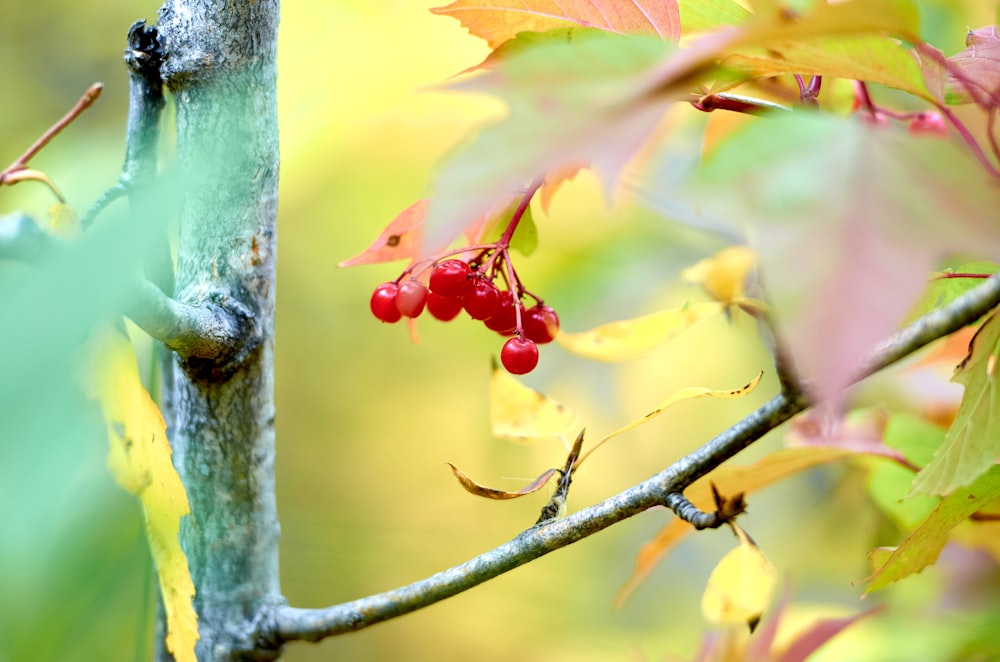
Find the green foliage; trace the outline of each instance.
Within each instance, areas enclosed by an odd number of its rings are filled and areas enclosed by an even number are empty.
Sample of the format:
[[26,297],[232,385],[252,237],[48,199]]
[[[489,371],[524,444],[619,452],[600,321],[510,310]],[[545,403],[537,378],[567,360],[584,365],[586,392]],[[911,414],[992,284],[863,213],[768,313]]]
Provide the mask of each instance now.
[[996,384],[996,369],[997,355],[1000,350],[1000,320],[995,312],[983,323],[972,342],[969,355],[956,370],[953,380],[965,386],[962,404],[944,440],[932,459],[914,479],[912,492],[942,495],[950,494],[958,488],[969,484],[995,464],[1000,453],[1000,389]]
[[[524,518],[456,499],[449,478],[429,479],[449,456],[478,476],[523,475],[524,452],[477,442],[486,390],[471,387],[486,374],[482,341],[428,329],[418,352],[356,317],[366,277],[329,267],[420,193],[421,174],[463,127],[449,103],[396,94],[482,59],[480,50],[459,61],[457,30],[436,32],[412,10],[357,7],[288,7],[282,78],[285,145],[279,393],[283,509],[287,592],[293,602],[323,603],[438,568],[441,554],[476,553]],[[751,240],[760,252],[760,281],[803,371],[816,373],[827,394],[843,385],[868,347],[896,327],[930,273],[954,252],[975,256],[996,254],[995,199],[989,187],[991,153],[980,159],[961,137],[915,140],[897,127],[864,125],[863,110],[846,120],[796,110],[732,133],[713,114],[707,136],[670,135],[663,161],[697,168],[703,154],[710,157],[692,189],[654,173],[647,181],[689,220]],[[493,94],[508,105],[509,114],[451,153],[436,184],[431,233],[450,239],[484,211],[516,200],[525,185],[557,166],[584,161],[604,175],[606,191],[675,103],[766,75],[781,102],[794,105],[798,92],[789,74],[824,76],[821,106],[845,88],[835,77],[855,78],[896,89],[870,89],[876,102],[924,109],[942,86],[950,103],[975,100],[955,79],[911,55],[917,21],[913,3],[897,2],[793,3],[802,13],[793,21],[776,20],[778,3],[751,2],[755,14],[724,0],[683,0],[678,4],[684,38],[734,25],[733,36],[675,47],[654,37],[623,36],[582,27],[520,34],[495,50],[481,76],[453,88]],[[0,615],[0,658],[145,658],[150,599],[138,590],[149,574],[137,512],[105,473],[103,429],[73,376],[81,345],[96,321],[121,313],[142,238],[114,223],[39,270],[0,265],[0,391],[5,413],[0,422],[0,451],[0,561],[10,572],[0,582],[8,606]],[[993,424],[995,323],[981,333],[978,351],[956,378],[967,390],[954,426],[946,433],[922,418],[921,404],[891,416],[881,441],[900,452],[942,496],[907,497],[914,467],[881,459],[865,461],[869,491],[824,489],[832,473],[786,487],[791,498],[751,501],[750,526],[780,569],[807,555],[802,585],[853,606],[858,561],[876,536],[865,519],[874,504],[901,530],[877,534],[900,546],[874,555],[872,590],[893,605],[849,652],[830,659],[888,659],[910,653],[960,657],[996,651],[996,612],[942,612],[933,606],[941,573],[928,568],[958,529],[996,525],[965,522],[999,496]],[[289,659],[418,655],[440,659],[524,653],[548,659],[606,659],[642,641],[651,658],[696,648],[700,622],[682,613],[663,623],[664,592],[692,602],[718,551],[701,535],[625,609],[609,614],[605,603],[623,574],[607,568],[621,549],[638,549],[650,531],[615,533],[607,553],[526,569],[487,597],[475,594],[416,619],[312,649],[292,649]],[[588,321],[575,329],[680,306],[694,291],[658,291],[688,261],[672,257],[711,245],[679,233],[671,247],[619,238],[650,219],[637,212],[608,230],[594,195],[576,206],[560,197],[542,227],[545,242],[529,270]],[[740,322],[722,319],[613,372],[557,357],[536,379],[590,417],[615,419],[673,379],[696,384],[706,372],[725,385],[738,360],[759,361],[736,337]],[[579,505],[643,477],[730,419],[697,412],[638,438],[635,455],[606,453],[574,487]],[[306,37],[318,22],[328,25],[352,66],[332,72],[328,91],[315,86],[314,63],[331,55]],[[933,279],[917,310],[935,310],[977,284],[973,278]],[[925,35],[930,6],[950,24],[982,26],[980,9],[924,2]],[[526,255],[536,250],[537,230],[529,208],[510,244]],[[996,65],[970,50],[950,61],[988,79]],[[117,38],[88,29],[102,60],[118,58]],[[75,170],[92,150],[51,153]],[[480,613],[476,631],[454,632],[453,619]],[[422,496],[403,504],[395,491],[371,489],[374,481]],[[114,168],[92,168],[97,190],[113,178]],[[992,274],[996,265],[968,264],[954,270]],[[345,514],[343,494],[370,496]],[[626,246],[626,258],[607,265],[610,246]],[[385,379],[403,366],[419,379]],[[996,555],[986,535],[968,541]],[[35,85],[17,95],[33,101],[42,93]],[[562,610],[568,587],[582,597]],[[691,126],[670,116],[667,131]],[[906,602],[934,618],[915,619]],[[829,515],[839,508],[852,515],[842,522]],[[31,79],[49,81],[48,73],[30,69]],[[690,138],[689,152],[668,149]],[[574,185],[568,199],[590,190]],[[951,598],[969,598],[957,584]]]

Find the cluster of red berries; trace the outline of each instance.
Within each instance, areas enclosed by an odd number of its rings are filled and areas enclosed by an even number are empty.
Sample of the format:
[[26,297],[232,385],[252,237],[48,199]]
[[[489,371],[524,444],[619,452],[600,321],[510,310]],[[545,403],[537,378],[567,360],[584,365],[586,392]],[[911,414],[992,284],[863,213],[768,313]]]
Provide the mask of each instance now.
[[511,374],[526,374],[537,366],[539,355],[537,345],[551,342],[559,331],[559,317],[552,308],[539,301],[527,309],[512,290],[500,290],[483,271],[471,268],[466,262],[456,259],[446,259],[434,265],[429,276],[429,287],[414,277],[383,283],[376,287],[370,301],[371,310],[375,317],[386,323],[396,323],[403,317],[416,318],[426,309],[435,318],[442,321],[452,321],[463,309],[473,319],[482,321],[486,327],[504,336],[510,336],[501,350],[501,362]]

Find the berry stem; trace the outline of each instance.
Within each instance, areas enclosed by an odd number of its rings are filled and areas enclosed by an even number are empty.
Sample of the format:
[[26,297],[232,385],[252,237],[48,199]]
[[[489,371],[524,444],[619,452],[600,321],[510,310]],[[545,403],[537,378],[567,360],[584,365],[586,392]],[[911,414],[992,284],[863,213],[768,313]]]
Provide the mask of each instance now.
[[[994,157],[1000,162],[1000,146],[996,141],[993,130],[993,109],[1000,106],[1000,96],[995,92],[986,91],[985,98],[982,92],[984,88],[968,77],[962,69],[935,49],[921,43],[916,47],[919,54],[937,63],[963,86],[975,104],[984,109],[988,115],[987,134]],[[948,119],[972,150],[977,159],[981,162],[991,176],[1000,178],[1000,170],[988,158],[976,140],[964,125],[942,100],[933,102],[941,113]]]
[[497,246],[498,251],[502,250],[506,251],[509,246],[512,237],[520,221],[527,209],[533,196],[541,186],[543,182],[543,178],[539,177],[532,182],[512,216],[510,222],[498,241]]
[[544,182],[543,178],[539,177],[531,183],[511,217],[509,222],[503,233],[495,245],[495,252],[490,256],[482,267],[482,273],[488,273],[500,259],[506,271],[506,277],[510,294],[514,299],[514,304],[516,324],[515,329],[518,336],[523,336],[523,331],[520,299],[523,289],[509,257],[509,245],[519,223],[529,206],[531,199]]
[[[943,103],[935,102],[936,106],[943,116],[947,118],[957,131],[989,174],[994,177],[1000,177],[1000,170],[991,162],[978,143],[961,120]],[[1000,152],[998,152],[997,147],[992,135],[990,133],[990,142],[995,154],[1000,158]]]

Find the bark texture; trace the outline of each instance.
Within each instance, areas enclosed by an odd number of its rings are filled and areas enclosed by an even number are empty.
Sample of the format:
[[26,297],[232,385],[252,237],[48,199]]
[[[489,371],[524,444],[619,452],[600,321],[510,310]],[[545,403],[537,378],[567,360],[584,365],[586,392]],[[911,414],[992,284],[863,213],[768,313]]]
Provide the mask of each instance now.
[[274,659],[281,651],[258,641],[259,620],[282,602],[278,577],[278,524],[274,492],[273,346],[277,193],[279,159],[276,110],[276,47],[279,0],[169,0],[160,11],[158,26],[164,54],[161,74],[176,103],[176,139],[181,201],[175,287],[171,297],[185,306],[216,312],[228,335],[224,351],[208,352],[175,348],[169,404],[175,425],[170,432],[175,462],[186,487],[192,512],[181,524],[181,539],[197,590],[195,600],[201,638],[197,647],[198,660]]

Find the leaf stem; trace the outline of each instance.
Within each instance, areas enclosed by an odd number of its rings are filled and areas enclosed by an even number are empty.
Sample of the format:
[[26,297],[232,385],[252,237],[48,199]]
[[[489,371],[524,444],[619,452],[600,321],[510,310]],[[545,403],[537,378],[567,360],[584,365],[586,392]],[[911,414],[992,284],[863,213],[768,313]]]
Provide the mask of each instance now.
[[26,168],[30,160],[67,126],[71,123],[85,110],[92,105],[100,95],[103,89],[103,83],[97,82],[90,86],[72,108],[68,112],[41,135],[28,149],[9,166],[0,172],[0,185],[2,185],[10,174]]

